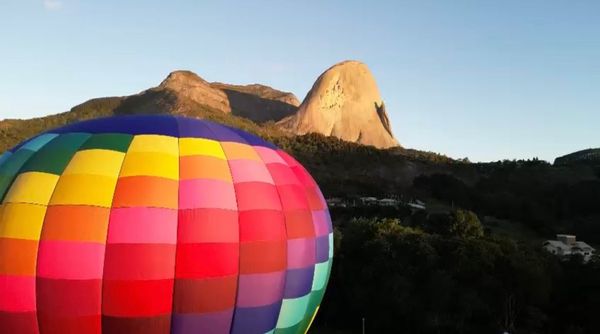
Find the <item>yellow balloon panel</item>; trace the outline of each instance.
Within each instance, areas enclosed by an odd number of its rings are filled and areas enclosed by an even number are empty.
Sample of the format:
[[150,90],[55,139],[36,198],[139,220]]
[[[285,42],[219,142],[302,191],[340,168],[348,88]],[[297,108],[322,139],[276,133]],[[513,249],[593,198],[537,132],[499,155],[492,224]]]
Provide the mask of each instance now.
[[40,235],[46,212],[46,206],[42,205],[22,203],[5,203],[0,218],[0,237],[31,240],[38,240]]
[[80,174],[102,175],[110,177],[118,177],[125,155],[124,153],[110,150],[96,149],[86,150],[77,152],[64,171],[63,175]]
[[136,152],[128,152],[122,167],[121,173],[121,177],[134,176],[153,176],[166,178],[176,180],[179,178],[179,157],[170,155],[171,154],[158,153]]
[[179,156],[178,138],[173,137],[169,136],[157,135],[136,135],[130,145],[128,150],[128,154],[136,152],[158,152],[175,156]]
[[58,175],[40,172],[27,172],[19,175],[15,180],[4,201],[6,203],[29,203],[34,204],[47,205],[51,197],[59,177]]
[[226,159],[226,158],[220,143],[216,141],[207,139],[199,138],[181,138],[179,143],[180,149],[180,155],[183,156],[202,155],[216,157],[222,159]]
[[113,196],[117,180],[117,176],[84,175],[85,174],[72,174],[70,175],[64,175],[60,178],[50,202],[50,205],[89,205],[109,208],[112,204]]

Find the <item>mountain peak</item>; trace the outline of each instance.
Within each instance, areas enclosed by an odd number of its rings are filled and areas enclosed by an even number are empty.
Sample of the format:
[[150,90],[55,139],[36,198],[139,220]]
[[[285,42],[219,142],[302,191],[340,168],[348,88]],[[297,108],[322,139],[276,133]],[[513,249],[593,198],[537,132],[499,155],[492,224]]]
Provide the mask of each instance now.
[[337,137],[344,140],[384,148],[400,146],[392,134],[387,114],[375,80],[366,64],[353,60],[347,60],[334,65],[321,74],[300,106],[296,114],[283,120],[280,124],[295,133],[300,134],[314,132]]
[[333,65],[328,69],[326,70],[328,71],[335,68],[348,68],[357,67],[366,68],[368,71],[368,68],[366,64],[360,61],[356,60],[349,60],[351,59],[347,60],[341,61]]
[[170,73],[159,85],[132,96],[125,98],[118,112],[130,114],[138,114],[165,113],[187,115],[197,115],[200,109],[207,110],[244,117],[256,122],[277,121],[296,112],[299,102],[293,94],[277,90],[267,86],[258,84],[244,85],[234,85],[208,82],[192,71],[178,70]]
[[171,88],[178,89],[184,87],[195,87],[204,85],[208,85],[208,82],[203,79],[195,73],[191,71],[185,70],[178,70],[170,73],[161,83],[159,87],[167,88]]

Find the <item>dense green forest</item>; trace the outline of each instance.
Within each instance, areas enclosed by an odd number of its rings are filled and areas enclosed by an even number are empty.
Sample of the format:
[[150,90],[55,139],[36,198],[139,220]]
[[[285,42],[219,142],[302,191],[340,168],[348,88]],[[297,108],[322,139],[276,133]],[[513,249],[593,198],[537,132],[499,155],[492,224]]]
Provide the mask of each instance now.
[[[364,195],[415,197],[438,204],[436,210],[411,212],[407,207],[393,208],[380,207],[332,208],[336,237],[336,252],[330,286],[314,330],[318,334],[361,333],[361,319],[365,318],[367,333],[509,333],[527,334],[556,333],[579,334],[600,332],[600,321],[596,316],[600,310],[600,259],[596,257],[585,265],[578,256],[562,260],[542,250],[540,239],[553,238],[555,233],[572,233],[595,245],[600,244],[600,168],[593,164],[553,165],[537,159],[474,164],[429,155],[425,157],[322,140],[318,135],[294,138],[285,148],[294,153],[315,175],[326,194],[349,198]],[[421,171],[408,186],[384,173],[377,166],[401,168],[401,163],[410,163]],[[503,220],[528,231],[534,236],[521,234],[519,229],[503,235],[495,233],[492,227],[481,223],[487,216]]]
[[[414,180],[414,189],[439,200],[473,210],[479,214],[516,221],[536,231],[541,235],[549,237],[556,233],[571,233],[579,235],[594,243],[600,243],[600,174],[594,175],[592,166],[569,167],[567,174],[564,167],[555,167],[539,161],[528,162],[506,162],[485,166],[487,174],[472,184],[468,184],[448,174],[421,175]],[[559,169],[563,169],[560,175],[556,173]],[[587,174],[587,178],[580,177]]]
[[600,310],[600,262],[597,257],[585,265],[578,256],[563,261],[545,252],[537,245],[485,233],[476,214],[463,210],[454,210],[446,214],[426,215],[422,213],[412,214],[406,209],[365,210],[347,209],[332,209],[332,215],[335,220],[336,249],[333,270],[327,294],[320,313],[316,320],[314,333],[361,333],[361,319],[365,318],[367,333],[453,333],[472,334],[509,332],[523,334],[546,333],[576,334],[600,332],[600,319],[596,316]]

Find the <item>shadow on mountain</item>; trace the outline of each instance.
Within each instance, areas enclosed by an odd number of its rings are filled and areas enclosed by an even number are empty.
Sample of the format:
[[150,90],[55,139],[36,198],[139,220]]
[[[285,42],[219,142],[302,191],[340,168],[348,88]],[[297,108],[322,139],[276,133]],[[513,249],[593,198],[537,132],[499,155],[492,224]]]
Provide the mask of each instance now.
[[223,89],[227,96],[232,110],[233,115],[250,119],[258,123],[263,123],[269,121],[278,121],[288,116],[295,114],[298,109],[296,106],[280,101],[262,98],[256,95],[250,94],[229,89]]
[[167,90],[149,90],[140,94],[127,97],[114,110],[114,115],[148,114],[165,114],[172,113],[174,107],[177,103],[177,98],[175,94]]

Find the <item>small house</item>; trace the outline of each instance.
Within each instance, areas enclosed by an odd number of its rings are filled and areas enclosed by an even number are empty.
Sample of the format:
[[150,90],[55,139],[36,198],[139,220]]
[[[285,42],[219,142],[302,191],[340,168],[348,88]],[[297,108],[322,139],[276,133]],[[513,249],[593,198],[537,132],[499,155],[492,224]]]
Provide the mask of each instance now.
[[377,198],[375,197],[360,197],[360,201],[362,205],[373,205],[377,204]]
[[346,205],[345,201],[340,198],[327,198],[326,201],[329,207],[346,207]]
[[426,206],[425,203],[417,199],[416,199],[409,201],[407,204],[411,209],[416,210],[426,210]]
[[577,241],[576,237],[575,235],[561,234],[556,235],[556,240],[548,240],[544,242],[543,246],[545,250],[549,252],[558,256],[568,256],[578,254],[582,256],[585,262],[589,261],[595,251],[593,247],[586,243],[582,241]]
[[378,205],[381,206],[397,206],[399,203],[399,201],[395,199],[388,198],[378,199]]

